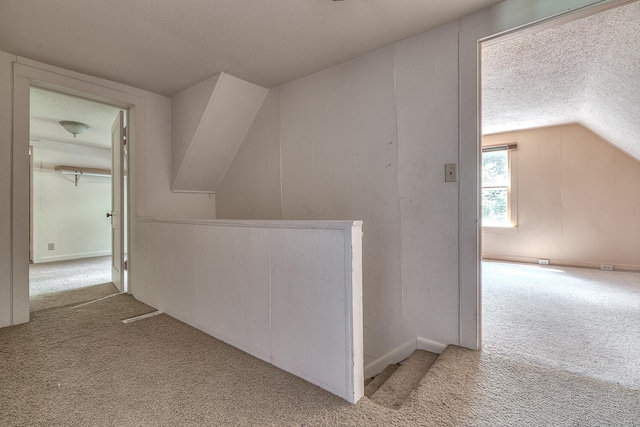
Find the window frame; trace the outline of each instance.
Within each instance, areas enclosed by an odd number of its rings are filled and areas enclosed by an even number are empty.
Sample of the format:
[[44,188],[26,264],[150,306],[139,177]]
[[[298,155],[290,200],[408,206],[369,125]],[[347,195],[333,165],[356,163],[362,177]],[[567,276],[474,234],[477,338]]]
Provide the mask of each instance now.
[[485,225],[482,215],[480,213],[481,219],[482,229],[486,231],[493,231],[499,233],[509,234],[517,231],[518,222],[517,219],[517,141],[504,144],[481,146],[481,157],[485,152],[506,151],[507,155],[508,181],[507,185],[484,185],[482,178],[482,158],[480,159],[481,189],[480,201],[482,207],[483,199],[482,193],[484,189],[489,189],[494,188],[499,189],[506,188],[507,192],[507,213],[508,223],[502,224],[498,224],[494,223]]

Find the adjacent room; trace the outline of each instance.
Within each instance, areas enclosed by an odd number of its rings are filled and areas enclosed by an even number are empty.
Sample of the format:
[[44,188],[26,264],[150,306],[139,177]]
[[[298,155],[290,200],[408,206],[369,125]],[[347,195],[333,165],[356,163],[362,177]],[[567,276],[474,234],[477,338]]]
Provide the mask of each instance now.
[[111,222],[110,217],[112,200],[111,175],[111,126],[119,110],[111,106],[33,86],[30,91],[30,137],[31,183],[29,292],[32,311],[70,302],[75,289],[94,286],[97,292],[111,289]]
[[483,119],[482,164],[483,350],[516,357],[607,381],[640,388],[640,370],[636,367],[640,354],[640,337],[630,326],[640,322],[640,125],[637,118],[640,113],[640,82],[633,70],[638,56],[632,52],[639,41],[640,3],[636,2],[563,24],[541,26],[482,44],[482,103]]

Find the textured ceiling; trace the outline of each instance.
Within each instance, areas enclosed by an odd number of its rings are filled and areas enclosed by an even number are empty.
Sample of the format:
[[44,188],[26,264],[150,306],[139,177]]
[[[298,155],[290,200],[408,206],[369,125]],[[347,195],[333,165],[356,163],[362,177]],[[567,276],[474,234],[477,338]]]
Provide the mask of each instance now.
[[166,95],[171,95],[221,71],[267,88],[325,69],[497,3],[502,0],[347,0],[343,1],[313,0],[0,0],[0,50]]
[[[110,106],[37,88],[32,88],[30,98],[30,139],[34,142],[39,142],[51,147],[56,143],[76,144],[77,145],[111,149],[111,127],[119,111],[117,108]],[[66,131],[58,122],[64,120],[79,121],[89,125],[89,129],[75,137]]]
[[482,47],[482,130],[486,134],[575,122],[581,123],[640,161],[640,1],[629,4],[543,31],[523,35]]

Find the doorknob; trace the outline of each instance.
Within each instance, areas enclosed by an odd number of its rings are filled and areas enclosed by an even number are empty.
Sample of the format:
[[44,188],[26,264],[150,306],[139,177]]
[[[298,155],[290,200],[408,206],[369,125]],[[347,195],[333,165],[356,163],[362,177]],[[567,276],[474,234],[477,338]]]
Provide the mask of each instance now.
[[108,218],[113,216],[113,214],[111,213],[106,213],[106,217]]

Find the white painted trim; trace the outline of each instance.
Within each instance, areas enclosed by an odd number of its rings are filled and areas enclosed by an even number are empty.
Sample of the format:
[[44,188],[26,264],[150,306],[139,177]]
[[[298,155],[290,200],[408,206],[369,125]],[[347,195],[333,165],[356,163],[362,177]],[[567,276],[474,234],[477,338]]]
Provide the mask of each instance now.
[[30,80],[16,73],[17,64],[14,62],[13,101],[13,136],[12,159],[12,221],[11,284],[11,324],[15,325],[28,322],[30,317],[29,308],[29,290],[28,286],[29,274],[29,208],[30,204],[29,183],[30,178],[29,161],[29,121],[30,107],[29,102]]
[[418,350],[423,350],[438,354],[442,354],[448,345],[441,343],[420,337],[417,337],[416,341]]
[[[347,292],[346,296],[348,301],[345,305],[345,316],[348,321],[345,332],[347,339],[346,348],[352,353],[348,356],[353,362],[355,367],[364,367],[364,328],[363,285],[362,240],[363,236],[362,227],[362,221],[358,221],[359,224],[354,224],[351,228],[351,233],[345,233],[345,254],[351,254],[351,269],[345,267],[345,283],[351,283],[351,292]],[[364,394],[364,370],[348,367],[346,375],[347,383],[347,389],[352,397],[351,403],[356,403]]]
[[240,220],[218,219],[204,219],[200,220],[178,219],[164,219],[142,218],[136,218],[137,222],[182,224],[215,226],[226,227],[263,228],[278,228],[301,229],[324,229],[349,230],[354,226],[362,226],[363,221],[322,221],[300,220]]
[[[482,261],[491,261],[513,263],[522,263],[539,265],[539,258],[525,257],[498,255],[500,254],[492,254],[484,255],[483,253]],[[560,267],[587,268],[600,269],[602,263],[596,262],[585,262],[561,259],[562,258],[555,258],[551,259],[548,259],[550,264],[542,267],[551,267],[556,266]],[[634,264],[612,264],[615,271],[640,271],[640,265]]]
[[366,365],[364,369],[364,378],[371,378],[383,371],[388,365],[400,363],[411,355],[416,350],[423,350],[438,354],[442,354],[448,345],[420,337],[416,338],[406,342],[397,347],[383,356]]
[[175,193],[197,194],[204,194],[213,195],[216,193],[213,191],[208,191],[188,190],[179,190],[171,189],[172,192]]
[[518,227],[516,226],[482,226],[482,232],[484,233],[499,234],[507,234],[514,235],[518,234]]
[[107,251],[102,251],[82,253],[52,256],[40,257],[37,262],[34,262],[34,264],[41,264],[45,263],[63,261],[70,260],[83,259],[111,255],[111,250],[105,250]]
[[398,363],[407,358],[416,350],[417,340],[413,339],[408,341],[392,350],[383,356],[366,365],[364,369],[364,378],[370,378],[380,373],[389,365]]

